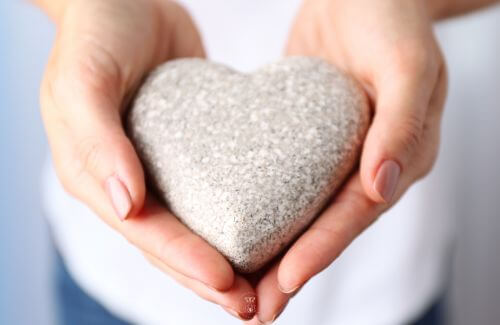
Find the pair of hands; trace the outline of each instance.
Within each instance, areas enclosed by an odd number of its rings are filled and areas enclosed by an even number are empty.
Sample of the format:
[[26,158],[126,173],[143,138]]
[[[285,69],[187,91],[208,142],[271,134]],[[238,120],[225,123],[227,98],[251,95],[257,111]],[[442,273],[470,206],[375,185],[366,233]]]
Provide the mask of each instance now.
[[446,72],[444,62],[432,31],[433,8],[422,0],[304,0],[289,37],[286,54],[320,56],[341,67],[361,82],[370,98],[374,112],[374,118],[365,141],[359,170],[349,179],[330,205],[280,259],[259,275],[250,278],[234,273],[226,259],[202,239],[190,231],[146,191],[143,171],[139,160],[122,127],[121,116],[134,90],[148,71],[165,60],[188,56],[204,56],[203,46],[197,30],[186,11],[173,2],[157,0],[52,0],[56,5],[46,7],[58,25],[58,33],[41,88],[41,110],[58,175],[67,191],[88,205],[107,223],[140,249],[153,264],[202,297],[220,305],[232,314],[253,324],[269,322],[275,319],[290,299],[309,279],[332,263],[348,244],[399,198],[410,185],[430,170],[436,157],[439,139],[440,123],[446,90]]

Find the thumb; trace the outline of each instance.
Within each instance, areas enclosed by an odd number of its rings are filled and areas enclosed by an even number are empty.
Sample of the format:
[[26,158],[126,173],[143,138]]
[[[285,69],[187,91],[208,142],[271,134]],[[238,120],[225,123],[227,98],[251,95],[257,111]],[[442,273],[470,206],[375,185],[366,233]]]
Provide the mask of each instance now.
[[409,171],[412,166],[412,158],[420,143],[428,104],[432,91],[432,85],[428,81],[424,82],[415,78],[386,78],[377,91],[376,107],[374,119],[366,138],[362,154],[360,167],[362,184],[366,193],[373,201],[383,203],[390,203],[401,184],[409,182],[401,182],[401,179],[410,175]]
[[107,194],[110,202],[113,206],[118,217],[122,220],[134,215],[142,208],[145,197],[145,186],[144,175],[141,164],[131,143],[124,133],[119,120],[115,122],[109,122],[87,115],[85,125],[79,126],[83,128],[74,133],[75,152],[74,167],[77,173],[85,173],[93,177],[103,188]]
[[123,220],[139,211],[143,206],[145,195],[145,186],[144,175],[141,164],[131,143],[125,134],[122,124],[120,110],[124,96],[124,88],[119,66],[108,53],[87,44],[75,50],[57,51],[54,56],[58,59],[49,63],[47,87],[42,87],[42,93],[48,93],[51,99],[49,107],[44,109],[43,114],[58,173],[65,188],[79,198],[88,197],[89,193],[84,194],[92,189],[85,188],[83,178],[91,177],[103,187],[119,218]]

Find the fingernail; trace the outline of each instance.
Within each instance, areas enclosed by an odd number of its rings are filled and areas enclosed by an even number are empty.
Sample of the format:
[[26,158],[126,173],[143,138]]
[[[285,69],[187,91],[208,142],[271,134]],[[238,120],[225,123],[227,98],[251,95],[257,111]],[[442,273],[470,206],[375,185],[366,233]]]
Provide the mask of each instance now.
[[257,298],[254,294],[251,294],[243,296],[242,309],[241,307],[242,312],[238,313],[240,317],[246,320],[248,320],[252,319],[257,312]]
[[285,288],[284,288],[280,285],[278,285],[279,289],[282,293],[289,294],[290,294],[296,291],[300,286],[301,285],[294,286],[296,287],[288,288],[289,289]]
[[125,186],[116,175],[114,175],[109,177],[106,181],[106,190],[110,198],[114,208],[118,216],[122,221],[126,219],[132,208],[132,204],[129,192]]
[[377,192],[383,199],[387,204],[391,201],[396,189],[401,169],[398,163],[392,160],[386,160],[380,166],[376,175],[374,183],[374,188]]
[[250,314],[246,312],[238,312],[230,307],[222,306],[223,309],[233,316],[241,320],[246,321],[250,320],[255,316],[255,312]]

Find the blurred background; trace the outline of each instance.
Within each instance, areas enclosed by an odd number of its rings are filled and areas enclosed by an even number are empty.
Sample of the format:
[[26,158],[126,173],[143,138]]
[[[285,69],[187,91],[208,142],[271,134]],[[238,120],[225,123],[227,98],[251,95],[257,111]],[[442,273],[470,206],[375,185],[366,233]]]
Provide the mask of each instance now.
[[[456,245],[449,282],[450,288],[446,299],[450,324],[500,324],[500,253],[500,145],[492,147],[482,145],[483,140],[500,138],[500,7],[491,10],[441,23],[436,28],[450,69],[450,91],[444,120],[441,152],[447,152],[439,158],[433,173],[445,173],[458,186],[454,192],[456,217]],[[54,313],[50,273],[53,256],[40,202],[40,173],[48,149],[40,118],[38,106],[38,88],[55,30],[48,19],[29,3],[9,0],[0,2],[0,243],[0,324],[54,324]],[[478,165],[483,172],[476,173]]]

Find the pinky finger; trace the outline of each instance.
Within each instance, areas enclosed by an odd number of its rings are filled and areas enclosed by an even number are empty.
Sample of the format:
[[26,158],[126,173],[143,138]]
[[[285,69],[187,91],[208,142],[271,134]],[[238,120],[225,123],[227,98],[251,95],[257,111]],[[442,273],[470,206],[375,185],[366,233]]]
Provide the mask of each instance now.
[[176,271],[148,252],[142,251],[147,260],[162,271],[169,275],[179,283],[185,287],[193,291],[202,298],[206,300],[219,305],[232,315],[242,320],[249,320],[253,318],[257,311],[257,299],[255,291],[247,280],[236,274],[233,285],[229,290],[222,292],[210,287],[199,281],[184,275]]

